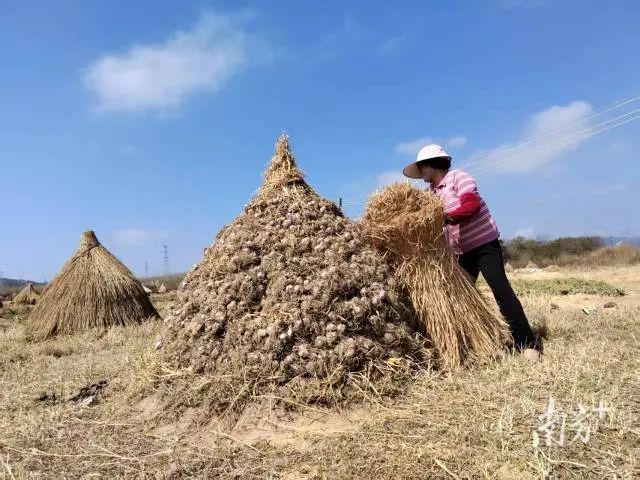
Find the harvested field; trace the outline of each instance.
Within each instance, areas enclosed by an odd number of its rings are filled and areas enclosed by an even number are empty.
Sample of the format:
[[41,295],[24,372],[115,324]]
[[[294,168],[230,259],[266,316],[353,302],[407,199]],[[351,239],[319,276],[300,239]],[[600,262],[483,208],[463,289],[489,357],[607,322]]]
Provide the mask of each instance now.
[[[576,295],[580,294],[589,295],[597,295],[615,297],[626,295],[624,289],[613,285],[602,280],[588,280],[576,278],[563,278],[532,280],[524,278],[515,278],[511,282],[515,292],[519,295]],[[482,278],[478,283],[480,287],[488,287]]]
[[191,0],[153,2],[0,0],[0,194],[0,480],[640,480],[640,217],[633,206],[640,204],[640,93],[639,80],[640,1],[586,3],[541,0],[349,2]]
[[[426,370],[411,379],[402,397],[384,398],[370,393],[366,401],[346,409],[297,406],[296,412],[271,412],[259,421],[249,412],[232,431],[213,424],[195,427],[193,414],[162,422],[151,389],[154,378],[140,375],[155,363],[154,343],[164,328],[160,322],[110,329],[104,336],[91,332],[32,345],[23,341],[24,324],[11,318],[1,318],[6,329],[0,329],[0,451],[0,478],[216,478],[480,478],[503,479],[635,478],[639,475],[640,401],[638,345],[640,323],[640,268],[619,268],[611,280],[616,286],[622,282],[630,294],[615,300],[619,308],[599,310],[587,317],[581,307],[601,305],[611,298],[597,295],[526,297],[523,302],[530,319],[538,324],[546,320],[549,333],[542,362],[531,366],[516,356],[469,372],[446,375]],[[588,441],[575,440],[579,424],[566,423],[564,444],[536,449],[532,446],[533,433],[544,424],[539,418],[548,407],[550,397],[573,420],[579,405],[593,407],[603,401],[609,410],[597,425],[592,414],[582,425],[591,429]],[[102,380],[109,381],[91,406],[69,400],[84,387],[97,384]],[[609,274],[598,271],[553,274],[596,279]],[[557,425],[554,439],[561,433]]]

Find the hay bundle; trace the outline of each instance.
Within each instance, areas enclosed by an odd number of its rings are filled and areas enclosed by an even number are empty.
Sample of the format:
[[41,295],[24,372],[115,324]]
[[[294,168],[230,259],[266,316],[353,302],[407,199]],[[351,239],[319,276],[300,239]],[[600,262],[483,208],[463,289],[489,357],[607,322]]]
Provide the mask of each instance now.
[[14,298],[12,303],[18,305],[35,305],[40,296],[32,284],[28,283]]
[[[255,197],[232,223],[221,230],[201,261],[185,278],[168,321],[170,329],[164,342],[165,358],[170,368],[204,376],[206,402],[215,410],[238,409],[254,395],[275,394],[279,397],[295,397],[298,401],[331,402],[348,397],[349,381],[364,372],[368,382],[383,381],[381,365],[390,357],[422,356],[423,340],[415,331],[415,316],[410,299],[401,291],[387,264],[359,233],[356,225],[345,217],[335,204],[318,196],[305,181],[295,162],[287,137],[283,135],[277,142],[275,154],[266,172],[264,184]],[[168,390],[174,398],[195,403],[192,381],[188,381],[189,399],[175,393],[179,388],[172,384]]]
[[442,204],[438,197],[417,188],[408,183],[396,183],[373,195],[367,203],[362,225],[371,242],[388,260],[394,267],[398,276],[408,288],[413,304],[433,342],[444,367],[451,368],[471,362],[485,361],[497,353],[507,336],[507,327],[504,321],[489,308],[475,288],[465,277],[446,241],[444,233],[444,216]]
[[96,327],[106,327],[139,323],[150,317],[159,316],[149,300],[141,284],[125,266],[105,248],[101,245],[92,231],[82,233],[79,249],[65,265],[44,291],[39,302],[28,318],[27,330],[28,336],[34,340],[42,340],[57,334],[68,334]]
[[167,292],[167,288],[165,284],[163,283],[158,287],[157,292],[158,293],[165,293]]

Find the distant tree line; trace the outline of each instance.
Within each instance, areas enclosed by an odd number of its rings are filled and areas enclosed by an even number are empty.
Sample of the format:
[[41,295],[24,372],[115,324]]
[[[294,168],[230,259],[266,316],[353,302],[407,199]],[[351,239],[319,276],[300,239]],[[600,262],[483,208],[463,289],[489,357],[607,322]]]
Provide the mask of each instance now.
[[603,239],[593,236],[587,237],[570,237],[560,238],[549,241],[527,239],[519,237],[502,242],[504,251],[505,262],[509,262],[514,267],[524,267],[531,261],[540,267],[552,265],[564,265],[615,264],[636,263],[640,262],[640,249],[629,245],[623,245],[616,247],[607,247]]

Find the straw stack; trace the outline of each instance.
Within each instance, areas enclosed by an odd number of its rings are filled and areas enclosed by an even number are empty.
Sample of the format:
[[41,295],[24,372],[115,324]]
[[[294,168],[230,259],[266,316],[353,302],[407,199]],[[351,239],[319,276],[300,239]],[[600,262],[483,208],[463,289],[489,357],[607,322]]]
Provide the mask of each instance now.
[[28,283],[13,299],[12,303],[16,305],[35,305],[40,296],[32,284]]
[[82,234],[79,249],[63,267],[61,271],[45,289],[37,305],[28,318],[27,331],[28,337],[34,340],[42,340],[57,334],[68,334],[96,327],[107,327],[140,323],[150,317],[159,316],[149,300],[141,284],[125,266],[105,248],[100,244],[93,231],[87,231]]
[[394,267],[398,277],[407,287],[415,309],[420,317],[425,329],[432,339],[443,367],[450,368],[477,362],[483,362],[495,356],[509,335],[506,323],[488,306],[475,288],[467,279],[459,267],[455,256],[448,246],[444,232],[444,215],[441,201],[434,195],[421,190],[408,183],[396,183],[373,195],[368,201],[362,224],[364,231],[372,243]]

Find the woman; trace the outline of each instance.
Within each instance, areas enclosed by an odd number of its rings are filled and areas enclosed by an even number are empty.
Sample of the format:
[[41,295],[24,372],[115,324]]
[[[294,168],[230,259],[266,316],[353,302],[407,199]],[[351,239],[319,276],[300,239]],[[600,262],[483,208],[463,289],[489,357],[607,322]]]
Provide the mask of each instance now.
[[502,314],[507,320],[517,349],[521,351],[526,359],[533,362],[538,361],[540,356],[535,339],[521,304],[514,292],[505,273],[498,228],[487,206],[479,194],[475,179],[461,170],[451,170],[451,157],[440,145],[426,145],[419,151],[415,162],[404,168],[403,174],[410,178],[421,179],[430,184],[430,190],[444,200],[446,231],[450,245],[458,256],[460,265],[475,282],[481,272],[491,289]]

